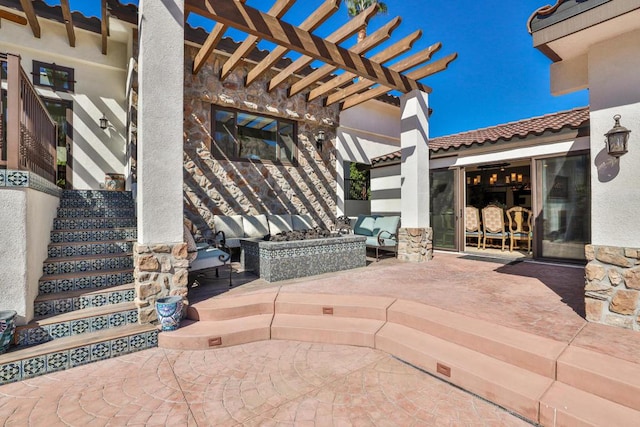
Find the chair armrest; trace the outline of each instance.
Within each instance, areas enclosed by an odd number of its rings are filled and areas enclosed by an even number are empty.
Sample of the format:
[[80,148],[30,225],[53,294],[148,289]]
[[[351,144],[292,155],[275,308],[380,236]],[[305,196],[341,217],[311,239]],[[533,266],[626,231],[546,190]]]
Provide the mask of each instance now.
[[392,239],[397,241],[397,235],[390,232],[386,230],[382,230],[378,233],[377,238],[378,244],[379,246],[383,246],[383,239],[385,238],[383,235],[383,234],[387,234],[389,236],[387,238]]
[[219,230],[221,231],[216,232],[214,236],[215,242],[215,246],[229,253],[230,251],[231,250],[227,247],[226,240],[226,236],[224,232],[225,231]]

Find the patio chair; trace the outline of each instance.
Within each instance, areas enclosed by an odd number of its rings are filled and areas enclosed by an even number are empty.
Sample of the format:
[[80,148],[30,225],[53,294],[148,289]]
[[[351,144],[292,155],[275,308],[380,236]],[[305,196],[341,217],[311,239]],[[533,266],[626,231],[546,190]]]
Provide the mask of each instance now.
[[216,277],[219,277],[218,267],[228,265],[229,267],[229,287],[232,287],[232,267],[231,263],[230,250],[226,245],[226,239],[223,231],[218,231],[215,235],[215,245],[211,245],[207,243],[196,243],[189,229],[185,224],[183,235],[184,240],[187,244],[188,257],[187,258],[190,262],[190,271],[197,271],[212,268],[216,268]]
[[509,233],[505,230],[504,215],[504,211],[501,207],[494,205],[489,205],[482,209],[483,242],[483,249],[486,249],[486,242],[487,238],[492,239],[500,239],[502,243],[501,251],[504,251],[505,247],[505,240],[509,237]]
[[477,238],[477,248],[480,249],[481,241],[484,233],[481,229],[480,217],[480,213],[477,207],[469,206],[465,208],[465,237]]
[[514,240],[523,241],[527,241],[527,252],[531,254],[532,230],[532,218],[533,214],[531,210],[517,206],[509,209],[506,212],[509,223],[510,249],[512,253],[514,246]]

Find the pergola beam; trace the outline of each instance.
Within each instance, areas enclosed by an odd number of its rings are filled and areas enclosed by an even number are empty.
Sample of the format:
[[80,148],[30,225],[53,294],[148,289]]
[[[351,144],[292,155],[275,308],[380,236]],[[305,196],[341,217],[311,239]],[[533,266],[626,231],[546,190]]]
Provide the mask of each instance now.
[[[243,58],[253,50],[259,41],[258,37],[253,35],[249,35],[240,46],[236,49],[232,55],[223,65],[220,75],[220,79],[223,80],[227,78],[232,71],[236,68]],[[292,7],[296,0],[277,0],[276,2],[267,13],[273,17],[280,18]]]
[[[457,53],[453,53],[448,56],[409,73],[407,75],[409,78],[418,79],[424,78],[446,69],[451,62],[457,58]],[[346,99],[341,108],[343,110],[357,105],[361,103],[374,98],[388,92],[390,88],[381,85],[366,92],[352,96]]]
[[41,31],[39,23],[33,7],[32,0],[20,0],[20,3],[25,14],[30,27],[35,38],[41,38]]
[[109,31],[108,24],[108,20],[107,5],[106,0],[101,0],[101,50],[103,55],[107,55],[107,47]]
[[[396,17],[378,30],[351,48],[350,50],[358,54],[363,54],[377,46],[388,39],[391,35],[392,31],[398,27],[401,21],[401,17]],[[300,80],[291,86],[288,93],[289,97],[296,95],[337,69],[334,65],[325,64]]]
[[[422,34],[422,30],[418,30],[413,33],[385,49],[372,57],[371,59],[382,64],[410,50],[414,42],[420,38]],[[312,89],[309,94],[307,100],[308,102],[319,97],[324,95],[332,90],[345,84],[354,79],[357,75],[349,72],[345,72],[338,76],[316,88]]]
[[60,3],[64,22],[70,46],[75,48],[76,40],[74,28],[71,11],[70,9],[69,0],[60,0]]
[[[430,60],[433,54],[440,49],[442,45],[439,42],[435,44],[404,59],[393,65],[389,68],[400,73],[408,70]],[[326,105],[331,105],[344,99],[352,95],[363,91],[378,82],[368,79],[363,79],[355,83],[344,88],[327,96]],[[431,89],[425,92],[430,93]]]
[[313,58],[357,74],[398,91],[405,93],[416,89],[426,92],[431,91],[428,87],[395,71],[381,65],[301,29],[281,21],[271,16],[232,0],[187,0],[187,6],[191,11],[212,19],[240,30],[260,37]]
[[[216,23],[210,32],[207,38],[195,57],[192,71],[195,76],[202,68],[227,30],[228,26],[221,23]],[[189,14],[191,10],[185,10],[185,14]],[[237,0],[243,3],[247,0]]]
[[[326,0],[323,4],[304,20],[299,28],[306,31],[313,31],[323,23],[334,13],[339,9],[340,0]],[[263,60],[248,72],[245,83],[248,86],[273,67],[290,49],[282,46],[276,46],[273,51],[268,54]]]
[[[378,6],[374,3],[351,20],[326,37],[326,41],[337,44],[341,43],[358,32],[362,28],[366,26],[369,20],[376,14]],[[306,66],[313,62],[314,58],[307,56],[301,56],[284,69],[269,82],[267,89],[270,92],[282,83],[293,74],[297,72]]]

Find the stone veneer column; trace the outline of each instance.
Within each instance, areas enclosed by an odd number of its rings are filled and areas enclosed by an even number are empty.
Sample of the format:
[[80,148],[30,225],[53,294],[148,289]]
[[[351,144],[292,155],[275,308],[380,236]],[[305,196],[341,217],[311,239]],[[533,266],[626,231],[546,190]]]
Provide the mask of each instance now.
[[585,287],[585,305],[586,317],[588,321],[596,322],[629,329],[640,330],[640,248],[624,248],[620,247],[587,245],[585,250],[588,263],[585,269],[586,282]]
[[187,273],[186,246],[183,241],[183,110],[184,76],[184,0],[141,0],[139,5],[138,106],[138,172],[137,195],[138,241],[134,249],[134,274],[136,285],[136,299],[142,324],[156,320],[155,299],[169,295],[187,296]]
[[405,261],[416,262],[429,261],[432,257],[432,232],[429,222],[430,199],[428,133],[428,94],[415,90],[401,97],[401,154],[402,158],[401,169],[401,227],[398,238],[398,258]]

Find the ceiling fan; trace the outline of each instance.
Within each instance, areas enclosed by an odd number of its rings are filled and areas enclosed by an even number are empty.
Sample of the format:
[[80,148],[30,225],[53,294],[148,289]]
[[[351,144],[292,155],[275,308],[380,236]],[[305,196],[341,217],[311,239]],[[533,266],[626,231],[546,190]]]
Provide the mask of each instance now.
[[26,18],[11,12],[4,10],[0,9],[0,18],[3,18],[18,24],[21,25],[25,25],[27,24],[27,20]]

